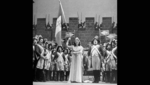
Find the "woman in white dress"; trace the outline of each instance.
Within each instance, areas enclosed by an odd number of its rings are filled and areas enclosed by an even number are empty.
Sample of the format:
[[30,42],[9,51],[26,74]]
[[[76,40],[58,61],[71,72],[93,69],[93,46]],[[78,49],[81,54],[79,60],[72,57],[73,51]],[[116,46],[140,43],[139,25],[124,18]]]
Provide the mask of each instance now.
[[68,46],[68,43],[71,38],[69,38],[66,44],[67,47],[71,49],[72,49],[72,58],[70,72],[69,78],[68,82],[77,83],[81,83],[82,81],[82,73],[83,75],[82,70],[82,63],[83,55],[82,54],[83,50],[83,46],[82,48],[81,43],[79,39],[79,37],[78,39],[76,36],[74,45]]

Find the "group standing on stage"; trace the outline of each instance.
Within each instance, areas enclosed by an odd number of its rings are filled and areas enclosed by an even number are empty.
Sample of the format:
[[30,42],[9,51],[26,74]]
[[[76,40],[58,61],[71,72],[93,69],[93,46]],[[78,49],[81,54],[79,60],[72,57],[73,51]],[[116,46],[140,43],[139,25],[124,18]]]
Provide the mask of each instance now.
[[[75,37],[75,42],[71,45],[69,45],[70,38],[69,37],[66,43],[66,47],[60,46],[57,45],[57,43],[53,43],[44,38],[40,35],[36,35],[33,39],[33,80],[36,81],[44,82],[47,81],[60,81],[79,82],[83,82],[83,72],[85,73],[88,69],[92,67],[93,69],[93,73],[94,79],[93,83],[97,83],[100,81],[108,82],[112,83],[113,82],[117,82],[117,40],[115,39],[111,40],[108,42],[102,44],[100,40],[96,37],[94,38],[89,46],[88,53],[87,55],[83,55],[83,51],[85,50],[82,46],[79,38]],[[91,59],[91,62],[88,61]],[[83,69],[84,67],[84,71]]]
[[66,81],[68,80],[70,67],[71,59],[70,59],[71,57],[69,51],[70,53],[69,49],[63,49],[62,46],[58,46],[58,48],[56,43],[53,44],[48,41],[48,40],[42,38],[44,37],[40,36],[36,36],[35,38],[34,36],[33,43],[33,80],[36,81],[44,82],[45,81],[62,81],[66,80]]

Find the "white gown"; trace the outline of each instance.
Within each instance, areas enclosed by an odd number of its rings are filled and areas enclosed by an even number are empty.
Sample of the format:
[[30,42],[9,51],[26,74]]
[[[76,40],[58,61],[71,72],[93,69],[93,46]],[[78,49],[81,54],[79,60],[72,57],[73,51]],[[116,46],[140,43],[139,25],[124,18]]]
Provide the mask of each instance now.
[[72,53],[72,58],[70,71],[69,80],[68,82],[74,81],[78,82],[82,82],[82,73],[83,75],[82,70],[82,66],[83,54],[82,56],[83,47],[81,46],[74,47],[73,45],[73,50],[75,51],[80,50],[80,53],[76,54]]

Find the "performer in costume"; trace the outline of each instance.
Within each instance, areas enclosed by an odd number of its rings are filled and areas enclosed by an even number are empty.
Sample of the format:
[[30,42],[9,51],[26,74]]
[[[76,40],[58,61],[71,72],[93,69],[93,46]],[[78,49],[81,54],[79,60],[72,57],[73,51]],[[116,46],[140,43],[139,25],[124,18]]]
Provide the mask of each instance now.
[[48,42],[46,42],[45,47],[45,58],[46,56],[45,63],[45,73],[46,81],[49,81],[49,70],[50,66],[51,56],[50,57],[51,53],[48,48],[48,44],[49,46]]
[[100,42],[98,39],[94,38],[94,40],[92,42],[93,45],[91,46],[90,51],[91,53],[90,54],[92,58],[92,65],[94,77],[94,79],[93,83],[98,83],[100,79],[99,80],[100,77],[100,73],[101,63],[102,59],[101,61],[102,57],[102,55],[100,51],[99,52],[100,46],[98,43]]
[[53,79],[56,81],[58,81],[58,75],[57,68],[57,64],[56,60],[57,62],[56,58],[58,57],[57,54],[56,47],[54,47],[53,53],[52,57],[53,55],[53,67],[54,65],[53,72]]
[[78,82],[82,82],[82,73],[83,75],[82,70],[82,66],[83,54],[82,56],[83,50],[83,46],[82,48],[81,43],[79,39],[79,38],[76,37],[75,40],[74,45],[72,45],[68,46],[68,43],[71,38],[68,39],[66,45],[68,48],[72,49],[72,54],[71,65],[69,78],[68,82],[76,82],[77,83]]
[[116,83],[117,79],[117,55],[116,57],[117,46],[115,41],[112,41],[111,46],[112,44],[112,61],[113,61],[114,58],[115,62],[112,62],[112,64],[113,65],[112,68],[112,82],[115,83]]
[[41,69],[37,68],[37,64],[40,58],[41,54],[41,50],[39,46],[40,44],[41,37],[38,37],[37,35],[37,44],[34,45],[35,49],[34,53],[35,55],[34,65],[35,73],[35,79],[36,81],[40,81],[40,70]]
[[55,66],[55,63],[54,59],[55,53],[54,49],[52,49],[51,62],[50,66],[51,76],[51,80],[55,80],[55,68],[54,70]]
[[48,47],[49,56],[47,69],[49,70],[48,74],[49,78],[50,81],[52,77],[51,76],[52,72],[51,68],[52,58],[52,43],[51,45],[49,42]]
[[58,46],[57,49],[57,55],[56,59],[57,65],[56,63],[57,69],[57,79],[61,81],[63,81],[64,77],[63,79],[64,75],[64,63],[63,54],[63,50],[62,46]]
[[112,53],[112,49],[111,44],[108,44],[107,47],[107,55],[108,55],[106,59],[106,61],[107,65],[106,63],[107,68],[106,66],[107,70],[107,75],[108,81],[106,82],[112,82],[113,81],[112,70],[114,70],[116,67],[116,63],[114,57]]
[[105,68],[107,54],[106,51],[106,43],[104,43],[103,46],[103,58],[104,58],[102,62],[103,77],[102,79],[105,83],[106,79],[106,66]]
[[85,75],[88,69],[89,64],[88,57],[88,56],[85,52],[83,55],[83,63],[84,69],[84,73]]
[[69,75],[69,58],[68,49],[65,49],[64,52],[64,56],[63,54],[64,59],[64,63],[65,71],[65,79],[67,82]]
[[39,39],[40,43],[38,44],[37,44],[41,51],[40,56],[40,58],[37,64],[38,73],[39,75],[38,74],[39,80],[40,81],[45,81],[44,78],[43,68],[44,70],[43,66],[44,68],[44,58],[45,60],[44,51],[43,42],[43,38],[41,38]]
[[104,63],[105,61],[105,76],[106,74],[105,79],[106,82],[110,82],[110,64],[108,62],[110,54],[109,50],[110,52],[110,46],[112,45],[108,44],[107,43],[106,48],[107,58],[106,56]]
[[39,57],[36,55],[37,43],[37,39],[35,37],[33,40],[33,81],[36,81],[36,67],[38,60]]

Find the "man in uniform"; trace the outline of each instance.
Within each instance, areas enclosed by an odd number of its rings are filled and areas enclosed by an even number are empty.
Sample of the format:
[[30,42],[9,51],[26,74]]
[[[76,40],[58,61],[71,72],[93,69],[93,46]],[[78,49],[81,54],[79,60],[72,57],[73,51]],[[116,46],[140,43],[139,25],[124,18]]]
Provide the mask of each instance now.
[[101,42],[96,38],[99,36],[96,36],[92,42],[93,45],[91,46],[90,50],[90,54],[92,58],[92,65],[94,77],[94,79],[93,83],[98,83],[100,79],[100,74],[101,62],[101,58],[102,56],[99,50],[100,49],[100,45],[97,43]]
[[40,78],[39,74],[39,72],[38,68],[36,68],[38,62],[40,58],[41,50],[39,46],[40,42],[39,39],[42,38],[37,35],[35,38],[37,41],[38,42],[34,44],[34,65],[33,70],[34,68],[34,80],[36,81],[40,81],[39,76]]
[[36,45],[39,47],[40,52],[39,53],[39,57],[40,57],[38,61],[37,66],[36,66],[38,70],[38,75],[39,81],[45,81],[45,77],[44,73],[43,69],[44,71],[44,62],[45,58],[44,53],[44,43],[43,38],[40,38],[39,40],[39,44]]
[[33,81],[36,81],[36,67],[38,60],[39,57],[38,56],[36,53],[37,51],[37,47],[38,37],[36,35],[33,40]]

